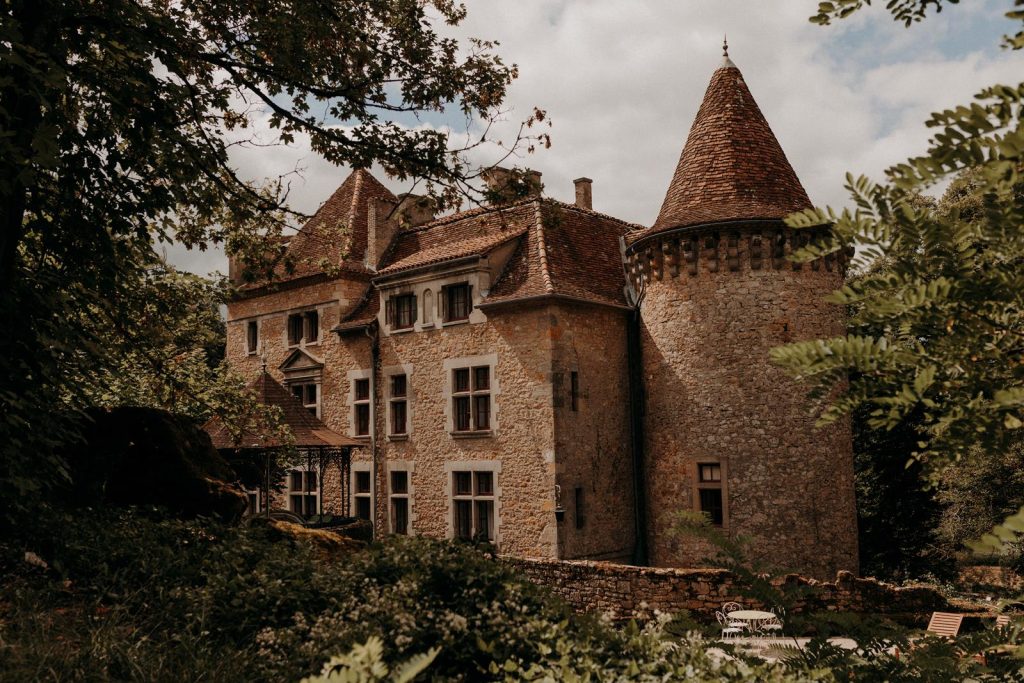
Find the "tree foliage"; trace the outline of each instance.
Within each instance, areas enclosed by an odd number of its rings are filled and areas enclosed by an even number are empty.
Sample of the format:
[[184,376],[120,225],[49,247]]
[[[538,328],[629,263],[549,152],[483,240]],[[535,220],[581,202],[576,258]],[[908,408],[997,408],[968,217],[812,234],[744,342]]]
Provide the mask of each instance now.
[[[789,218],[792,227],[833,224],[831,237],[802,251],[798,258],[813,258],[832,251],[855,248],[854,268],[866,269],[874,261],[884,260],[887,267],[850,282],[830,297],[832,302],[857,308],[846,337],[787,345],[774,351],[772,357],[798,377],[810,380],[823,400],[835,386],[843,388],[842,395],[826,406],[820,421],[828,422],[860,406],[869,406],[868,425],[889,430],[919,410],[923,432],[916,456],[925,461],[945,461],[979,442],[990,449],[1005,449],[1010,433],[1024,425],[1024,269],[1019,268],[1024,254],[1024,213],[1020,177],[1024,147],[1024,84],[1013,86],[997,85],[983,89],[972,104],[934,114],[927,124],[937,130],[926,154],[889,168],[885,184],[847,176],[855,209],[812,209]],[[976,206],[931,207],[918,201],[919,195],[943,180],[967,172],[959,182],[972,184],[970,193],[980,198]]]
[[943,508],[918,461],[907,462],[910,455],[916,450],[920,436],[914,415],[889,431],[868,428],[866,410],[860,407],[853,415],[855,480],[857,501],[859,550],[862,574],[890,580],[908,580],[928,575],[943,576],[951,572],[950,553],[939,531]]
[[[108,397],[76,379],[103,376],[114,336],[148,321],[154,312],[137,300],[141,292],[164,286],[152,277],[159,264],[154,245],[172,239],[198,249],[221,243],[256,272],[273,272],[280,250],[268,248],[291,218],[285,177],[255,183],[239,176],[230,162],[232,148],[287,143],[305,136],[315,152],[333,163],[364,167],[375,162],[396,178],[424,180],[437,188],[442,205],[468,192],[475,173],[464,153],[481,138],[456,143],[446,130],[427,125],[405,126],[394,119],[430,113],[460,114],[485,126],[503,115],[505,89],[517,73],[483,40],[460,42],[442,34],[465,18],[465,8],[448,0],[324,0],[320,2],[229,0],[11,0],[0,7],[0,287],[0,316],[5,332],[0,338],[0,499],[6,505],[33,495],[65,471],[53,448],[74,438],[75,410]],[[170,374],[206,373],[209,364],[202,351],[189,358],[161,357],[169,328],[138,328],[161,338],[146,349],[160,353],[144,360],[141,351],[125,357],[118,387],[130,401],[153,400],[195,410],[197,405],[171,382],[149,387],[126,374],[141,360],[154,361]],[[262,118],[270,122],[271,138],[253,131]]]
[[[943,505],[939,532],[944,543],[954,552],[963,550],[965,546],[982,536],[1024,506],[1024,444],[1016,440],[1008,450],[997,453],[989,453],[977,448],[972,449],[957,463],[949,467],[943,474],[937,498]],[[1021,543],[1014,537],[1003,550],[1003,560],[1016,563],[1021,553]]]

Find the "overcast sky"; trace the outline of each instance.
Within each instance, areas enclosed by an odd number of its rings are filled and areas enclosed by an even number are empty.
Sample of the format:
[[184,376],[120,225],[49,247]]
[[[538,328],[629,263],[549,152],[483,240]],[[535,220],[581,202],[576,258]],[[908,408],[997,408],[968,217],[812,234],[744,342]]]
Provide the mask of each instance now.
[[[1002,14],[1013,4],[1008,0],[983,0],[952,7],[909,30],[891,20],[881,7],[871,8],[835,25],[821,28],[806,21],[817,0],[519,0],[515,2],[465,0],[470,14],[459,33],[499,41],[504,60],[519,64],[520,76],[509,91],[510,119],[521,120],[536,106],[548,110],[553,146],[515,162],[542,171],[546,195],[572,202],[574,177],[586,176],[594,179],[594,209],[649,226],[654,221],[689,129],[714,69],[720,64],[722,36],[727,33],[731,56],[744,78],[814,203],[839,207],[847,202],[842,186],[846,171],[880,178],[885,167],[923,151],[930,134],[924,123],[930,112],[967,102],[983,85],[1020,82],[1024,76],[1024,54],[999,49],[999,37],[1015,28]],[[302,175],[291,180],[293,206],[311,214],[345,178],[349,169],[330,166],[299,141],[295,145],[237,152],[233,158],[244,178],[261,179],[301,168]],[[171,245],[166,251],[172,263],[201,274],[226,270],[226,259],[221,251],[189,252]],[[409,190],[375,170],[375,175],[396,193]],[[483,149],[477,161],[493,163],[496,151]],[[422,124],[444,124],[437,117]]]

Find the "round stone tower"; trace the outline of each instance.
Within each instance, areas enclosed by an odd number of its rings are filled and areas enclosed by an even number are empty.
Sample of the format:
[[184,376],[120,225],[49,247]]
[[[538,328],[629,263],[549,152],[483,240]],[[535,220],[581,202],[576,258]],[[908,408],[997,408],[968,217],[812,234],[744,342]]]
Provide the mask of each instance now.
[[795,383],[769,361],[769,349],[785,343],[843,334],[844,310],[822,300],[842,283],[843,263],[831,258],[795,265],[785,257],[815,233],[788,230],[781,219],[812,204],[734,63],[727,56],[712,77],[655,224],[628,239],[624,258],[640,301],[642,364],[646,403],[643,419],[649,561],[654,566],[698,566],[714,552],[697,539],[672,533],[678,511],[705,511],[731,537],[748,537],[748,555],[771,566],[821,578],[834,578],[836,570],[858,571],[851,429],[847,423],[816,430],[804,386]]

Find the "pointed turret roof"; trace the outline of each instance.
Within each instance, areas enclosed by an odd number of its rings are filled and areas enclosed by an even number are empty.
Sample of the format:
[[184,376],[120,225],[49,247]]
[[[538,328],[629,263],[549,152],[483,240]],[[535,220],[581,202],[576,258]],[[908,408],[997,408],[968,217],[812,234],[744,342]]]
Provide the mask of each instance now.
[[691,129],[656,222],[646,233],[651,234],[673,229],[729,221],[757,219],[780,219],[788,214],[811,206],[808,196],[748,88],[741,73],[725,53],[722,64],[714,73]]

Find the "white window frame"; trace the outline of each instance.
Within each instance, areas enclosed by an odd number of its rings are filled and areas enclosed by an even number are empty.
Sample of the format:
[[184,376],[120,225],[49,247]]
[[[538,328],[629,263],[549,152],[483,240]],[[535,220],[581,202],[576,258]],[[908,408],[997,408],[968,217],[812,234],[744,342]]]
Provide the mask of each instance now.
[[[398,366],[390,366],[383,369],[383,380],[387,394],[385,414],[385,428],[388,441],[400,441],[408,439],[413,429],[412,423],[413,409],[413,391],[412,384],[413,366],[409,364]],[[392,405],[399,402],[405,402],[405,431],[400,433],[394,432]],[[406,375],[406,392],[404,397],[396,397],[392,395],[393,379],[397,375]]]
[[[499,426],[499,398],[501,389],[497,371],[498,365],[498,354],[483,355],[444,360],[442,364],[444,375],[443,393],[445,401],[446,430],[454,438],[467,438],[490,437],[497,433]],[[455,399],[459,396],[470,396],[470,413],[471,427],[475,427],[475,405],[472,397],[478,393],[482,394],[486,392],[474,392],[474,368],[485,366],[489,368],[489,424],[489,428],[484,430],[471,429],[467,431],[455,430]],[[470,374],[470,392],[467,394],[463,392],[455,393],[454,376],[456,369],[468,369]]]
[[[285,473],[284,492],[286,503],[286,509],[294,514],[298,514],[305,517],[318,514],[321,502],[322,483],[319,471],[306,465],[295,465],[288,468]],[[292,495],[300,495],[303,509],[305,510],[306,498],[310,496],[315,497],[313,513],[295,512],[292,508]],[[296,494],[291,487],[293,471],[301,473],[302,489]],[[317,483],[314,491],[308,491],[308,478],[310,474],[316,475]]]
[[[395,528],[394,499],[403,499],[407,501],[407,522],[406,535],[415,535],[414,528],[415,515],[413,502],[414,488],[413,478],[414,463],[407,461],[390,461],[387,467],[388,513],[388,525],[390,534],[396,533]],[[406,474],[406,493],[395,493],[392,489],[392,475],[399,472]]]
[[[349,403],[349,434],[354,438],[369,439],[374,429],[374,412],[372,404],[373,394],[373,381],[371,370],[367,369],[348,371],[347,378],[349,385],[348,397]],[[357,434],[356,405],[368,405],[369,420],[367,434]],[[369,389],[368,399],[356,399],[356,380],[367,380]]]
[[[493,501],[493,537],[490,542],[496,547],[501,547],[501,461],[493,460],[476,460],[472,461],[454,461],[446,462],[444,467],[445,475],[445,490],[448,503],[448,529],[447,538],[452,539],[457,538],[455,522],[455,501],[471,500],[471,510],[473,529],[473,534],[476,535],[477,512],[476,501],[481,500]],[[472,492],[471,496],[455,495],[454,486],[454,473],[467,471],[472,472]],[[492,474],[492,496],[477,496],[476,491],[477,481],[475,475],[480,472],[486,472]]]
[[[350,507],[349,514],[350,517],[357,517],[357,513],[356,498],[366,498],[369,502],[370,517],[369,521],[375,525],[375,516],[376,512],[374,502],[375,484],[372,468],[372,463],[368,461],[351,462],[350,473],[350,490],[349,503]],[[370,485],[368,493],[357,493],[357,473],[362,472],[367,473]]]

